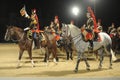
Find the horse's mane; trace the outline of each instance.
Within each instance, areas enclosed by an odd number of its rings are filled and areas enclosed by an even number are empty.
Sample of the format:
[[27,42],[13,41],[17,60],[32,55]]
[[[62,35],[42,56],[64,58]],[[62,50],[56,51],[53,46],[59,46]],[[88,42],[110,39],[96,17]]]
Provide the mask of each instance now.
[[69,25],[70,30],[72,31],[73,35],[76,34],[81,34],[81,31],[77,26],[73,25]]
[[16,30],[16,31],[23,32],[25,31],[21,28],[17,26],[8,26],[10,27]]

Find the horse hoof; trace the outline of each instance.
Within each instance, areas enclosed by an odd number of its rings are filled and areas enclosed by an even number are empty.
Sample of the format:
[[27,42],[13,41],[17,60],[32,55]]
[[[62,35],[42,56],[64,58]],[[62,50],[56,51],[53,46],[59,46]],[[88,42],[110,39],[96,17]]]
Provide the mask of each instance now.
[[59,58],[57,56],[56,61],[59,62]]
[[20,67],[21,66],[17,66],[16,69],[19,69]]
[[34,65],[33,65],[32,68],[36,66]]
[[90,68],[87,68],[87,71],[90,71]]
[[70,58],[67,58],[67,62],[69,59]]
[[46,58],[45,60],[44,58],[43,62],[47,62]]
[[99,70],[103,69],[101,68],[103,67],[98,67]]
[[77,73],[78,71],[79,70],[75,69],[74,72]]
[[109,67],[109,69],[112,69],[112,67]]
[[72,56],[70,59],[73,60]]

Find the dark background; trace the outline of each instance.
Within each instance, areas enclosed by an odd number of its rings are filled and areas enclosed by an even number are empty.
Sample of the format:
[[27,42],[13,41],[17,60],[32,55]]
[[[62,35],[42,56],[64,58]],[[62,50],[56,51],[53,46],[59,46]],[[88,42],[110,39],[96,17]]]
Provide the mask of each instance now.
[[[55,15],[58,15],[61,23],[70,23],[71,20],[74,20],[76,25],[80,27],[81,26],[86,23],[86,16],[87,8],[88,6],[92,7],[93,11],[95,8],[95,13],[97,20],[100,19],[102,23],[104,31],[106,31],[109,26],[110,26],[112,22],[115,23],[115,27],[118,27],[120,24],[120,3],[119,5],[120,0],[95,0],[95,5],[93,1],[94,0],[0,0],[0,42],[4,42],[4,36],[6,29],[6,25],[15,25],[20,27],[24,27],[20,25],[22,24],[22,21],[21,23],[19,19],[20,15],[19,10],[24,6],[22,5],[26,5],[26,9],[29,15],[31,14],[31,9],[36,8],[38,17],[39,17],[40,27],[42,29],[45,27],[43,26],[48,26],[52,20],[53,20]],[[80,8],[80,11],[79,16],[76,16],[72,15],[71,10],[72,6],[73,6],[76,5]]]

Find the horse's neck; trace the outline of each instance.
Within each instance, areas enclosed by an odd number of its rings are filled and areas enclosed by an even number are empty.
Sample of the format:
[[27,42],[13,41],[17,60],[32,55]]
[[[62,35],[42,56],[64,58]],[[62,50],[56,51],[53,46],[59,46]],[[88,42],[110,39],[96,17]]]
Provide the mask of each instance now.
[[16,31],[16,37],[18,41],[23,40],[24,40],[25,36],[25,33],[20,31]]
[[81,35],[81,31],[78,27],[74,26],[72,26],[71,28],[70,26],[70,31],[71,37],[75,37],[79,35]]

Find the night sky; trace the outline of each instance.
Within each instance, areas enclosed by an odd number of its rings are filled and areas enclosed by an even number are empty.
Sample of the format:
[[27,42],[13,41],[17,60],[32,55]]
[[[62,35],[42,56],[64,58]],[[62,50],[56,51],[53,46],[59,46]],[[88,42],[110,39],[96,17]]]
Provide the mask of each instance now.
[[[86,17],[87,8],[88,6],[92,7],[93,11],[95,8],[95,13],[97,20],[100,19],[101,19],[102,24],[105,31],[106,31],[109,26],[110,26],[112,22],[116,24],[115,25],[116,27],[120,26],[120,3],[119,5],[120,0],[95,0],[95,5],[93,1],[94,0],[0,0],[0,43],[3,42],[4,42],[4,36],[6,29],[6,25],[14,25],[18,26],[19,22],[20,13],[19,12],[23,5],[26,5],[26,9],[29,15],[31,14],[31,9],[36,8],[38,17],[39,17],[39,19],[40,25],[42,30],[44,26],[48,26],[52,20],[53,20],[55,15],[58,15],[61,23],[68,23],[72,20],[74,20],[76,25],[79,26],[81,26],[86,23],[87,18]],[[75,16],[71,13],[71,9],[74,5],[78,6],[80,9],[80,11],[79,16]]]

